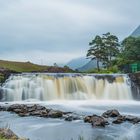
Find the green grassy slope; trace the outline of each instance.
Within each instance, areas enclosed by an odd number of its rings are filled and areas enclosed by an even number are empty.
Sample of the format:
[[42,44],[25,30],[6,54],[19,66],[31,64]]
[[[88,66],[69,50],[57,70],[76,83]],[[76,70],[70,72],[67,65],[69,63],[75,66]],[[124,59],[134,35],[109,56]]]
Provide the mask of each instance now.
[[[30,62],[22,62],[10,61],[0,60],[0,74],[5,72],[1,72],[4,70],[2,70],[3,68],[10,71],[19,72],[43,72],[58,73],[65,73],[74,72],[73,70],[68,67],[64,66],[66,67],[49,66],[40,65],[34,64]],[[1,74],[0,77],[2,76]]]
[[35,64],[28,62],[22,62],[8,61],[0,60],[0,67],[14,71],[19,72],[25,72],[40,71],[47,70],[48,68],[48,66],[43,66]]

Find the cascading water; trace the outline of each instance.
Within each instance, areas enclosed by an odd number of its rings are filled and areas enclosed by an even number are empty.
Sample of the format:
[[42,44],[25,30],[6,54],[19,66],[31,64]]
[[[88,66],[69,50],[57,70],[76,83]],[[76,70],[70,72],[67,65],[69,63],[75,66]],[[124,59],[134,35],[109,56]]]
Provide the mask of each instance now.
[[35,99],[43,101],[52,100],[83,100],[87,99],[104,100],[130,100],[132,99],[131,88],[129,83],[129,79],[127,75],[101,75],[79,74],[19,74],[17,75],[11,75],[7,81],[5,82],[1,88],[2,92],[2,101],[18,101],[30,99]]

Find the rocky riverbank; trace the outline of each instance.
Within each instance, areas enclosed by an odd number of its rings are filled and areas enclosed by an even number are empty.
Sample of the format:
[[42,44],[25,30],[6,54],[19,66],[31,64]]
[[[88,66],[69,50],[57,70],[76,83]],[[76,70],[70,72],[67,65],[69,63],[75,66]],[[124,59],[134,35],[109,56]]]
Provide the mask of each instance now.
[[78,114],[76,114],[72,112],[64,112],[59,110],[55,110],[48,108],[45,107],[40,105],[34,104],[34,105],[16,104],[12,104],[14,105],[6,106],[0,106],[0,111],[4,111],[13,112],[17,114],[21,117],[35,116],[40,117],[58,119],[63,119],[66,121],[82,120],[83,121],[86,123],[89,123],[93,126],[91,127],[104,127],[107,125],[116,124],[120,124],[126,122],[127,122],[131,123],[136,124],[140,122],[140,118],[138,117],[133,116],[129,115],[124,115],[120,114],[118,110],[109,110],[105,112],[100,116],[94,114],[90,116],[86,116],[84,115],[82,116]]

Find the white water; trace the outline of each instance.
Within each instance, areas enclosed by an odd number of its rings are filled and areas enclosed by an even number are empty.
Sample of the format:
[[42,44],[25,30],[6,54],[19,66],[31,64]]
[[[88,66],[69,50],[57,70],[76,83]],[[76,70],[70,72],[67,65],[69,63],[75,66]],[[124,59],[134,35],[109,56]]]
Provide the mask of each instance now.
[[[68,74],[20,74],[18,75],[12,75],[6,82],[2,87],[3,95],[3,101],[17,101],[28,100],[32,99],[44,101],[53,100],[90,100],[88,99],[95,100],[131,100],[133,99],[129,82],[129,78],[125,75],[96,75]],[[114,79],[110,81],[110,79]]]

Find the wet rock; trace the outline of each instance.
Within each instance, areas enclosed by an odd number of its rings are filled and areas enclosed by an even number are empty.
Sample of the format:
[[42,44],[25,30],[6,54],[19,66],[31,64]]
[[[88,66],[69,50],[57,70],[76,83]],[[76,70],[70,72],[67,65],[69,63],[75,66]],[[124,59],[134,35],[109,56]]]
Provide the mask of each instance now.
[[118,124],[122,123],[126,121],[130,122],[131,123],[135,124],[140,122],[140,118],[135,116],[130,115],[122,116],[120,115],[117,119],[113,121],[113,123]]
[[34,104],[36,105],[29,105],[27,106],[28,110],[28,112],[31,112],[37,110],[43,110],[47,109],[43,106],[38,105]]
[[6,107],[2,106],[0,106],[0,111],[6,111],[7,110]]
[[124,117],[127,119],[125,120],[130,122],[134,124],[135,124],[140,122],[140,118],[130,115],[128,115]]
[[10,106],[9,106],[7,110],[8,111],[15,112],[18,108],[19,110],[17,111],[22,110],[27,110],[27,107],[25,105],[21,104],[14,104]]
[[73,116],[67,116],[65,119],[65,121],[73,121]]
[[126,117],[125,116],[121,116],[121,115],[117,117],[118,118],[111,123],[117,124],[120,124],[126,121]]
[[41,116],[41,114],[42,114],[40,110],[37,110],[29,113],[31,114],[29,115],[34,116]]
[[91,116],[87,116],[84,118],[84,122],[87,123],[91,123],[92,122],[91,118],[93,117]]
[[86,122],[91,123],[93,127],[104,127],[109,124],[107,120],[106,121],[103,117],[95,115],[94,115],[92,116],[88,116],[84,118],[84,122]]
[[63,116],[63,112],[55,110],[50,110],[48,114],[48,117],[53,118],[61,118]]
[[112,110],[109,110],[103,113],[102,116],[105,118],[113,117],[117,117],[120,116],[120,112],[119,114],[118,110],[114,110],[116,109]]
[[13,111],[18,114],[21,113],[26,113],[28,111],[26,110],[25,110],[21,108],[22,109],[14,109]]
[[7,110],[7,111],[14,112],[20,116],[22,117],[27,116],[33,116],[46,117],[55,118],[59,118],[63,116],[63,112],[58,110],[54,110],[46,109],[47,108],[39,105],[34,104],[36,105],[27,105],[15,104],[10,106],[9,106]]
[[19,113],[18,115],[21,117],[26,117],[31,115],[28,113]]
[[80,117],[76,115],[77,116],[71,115],[69,115],[65,117],[65,121],[69,121],[78,120],[82,119]]

